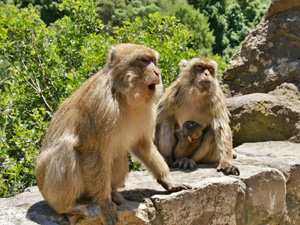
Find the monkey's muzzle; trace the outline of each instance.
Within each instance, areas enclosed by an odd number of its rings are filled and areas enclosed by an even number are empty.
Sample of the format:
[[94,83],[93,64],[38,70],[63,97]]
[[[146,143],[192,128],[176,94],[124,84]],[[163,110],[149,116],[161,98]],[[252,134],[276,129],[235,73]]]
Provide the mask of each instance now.
[[155,90],[156,86],[154,83],[149,85],[148,84],[148,88],[151,90]]

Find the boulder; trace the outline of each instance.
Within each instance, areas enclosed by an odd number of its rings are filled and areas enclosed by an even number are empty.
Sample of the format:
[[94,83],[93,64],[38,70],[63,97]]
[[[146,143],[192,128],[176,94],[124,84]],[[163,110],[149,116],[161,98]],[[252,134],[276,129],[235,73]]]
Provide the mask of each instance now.
[[300,7],[300,1],[296,0],[273,0],[269,9],[264,17],[254,30],[252,30],[243,43],[241,49],[229,64],[224,73],[221,80],[222,87],[228,98],[227,104],[232,116],[231,119],[231,126],[233,133],[233,137],[234,147],[246,142],[275,141],[287,140],[299,143],[300,139],[300,52]]
[[284,83],[276,88],[274,91],[267,93],[256,93],[245,95],[232,97],[227,99],[227,105],[231,113],[231,121],[230,125],[233,133],[233,145],[236,146],[246,142],[252,142],[267,141],[271,140],[276,141],[289,140],[295,142],[300,142],[300,95],[297,87],[293,84]]
[[[121,191],[126,200],[118,208],[119,224],[151,224],[155,225],[162,224],[199,224],[203,225],[210,224],[250,225],[263,224],[300,224],[300,144],[285,142],[262,142],[260,143],[249,143],[238,146],[235,150],[237,157],[235,161],[241,172],[240,176],[226,176],[216,171],[216,164],[203,164],[198,166],[196,170],[188,171],[172,170],[171,175],[175,180],[192,185],[193,189],[170,194],[163,189],[147,171],[130,172],[126,184],[126,188]],[[31,187],[21,194],[14,197],[0,200],[0,225],[7,225],[18,224],[27,225],[39,224],[48,225],[69,224],[64,216],[56,214],[43,200],[36,187]],[[90,224],[101,224],[101,218],[93,218],[81,221],[79,225]]]
[[300,1],[296,0],[273,0],[272,4],[264,17],[254,30],[252,30],[243,43],[240,51],[231,61],[222,77],[222,81],[225,92],[228,96],[243,95],[253,93],[267,93],[273,90],[284,82],[293,83],[300,89],[300,61],[299,57],[300,53]]
[[[265,167],[276,168],[284,175],[285,179],[286,197],[285,201],[286,207],[286,211],[285,215],[282,220],[279,224],[286,225],[291,225],[300,224],[300,144],[298,144],[287,142],[280,142],[275,142],[246,143],[235,148],[237,155],[237,160],[238,164],[245,165],[253,165],[261,167]],[[268,195],[267,193],[264,194]]]

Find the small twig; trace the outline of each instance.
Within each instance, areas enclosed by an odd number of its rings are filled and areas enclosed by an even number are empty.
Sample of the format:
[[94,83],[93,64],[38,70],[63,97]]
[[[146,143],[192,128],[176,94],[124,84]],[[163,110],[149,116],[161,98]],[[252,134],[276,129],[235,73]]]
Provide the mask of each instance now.
[[[2,54],[5,59],[16,69],[25,81],[26,83],[30,85],[30,87],[36,91],[39,94],[43,101],[46,107],[49,111],[53,112],[53,110],[49,104],[48,103],[45,97],[42,93],[42,89],[41,91],[37,78],[35,77],[36,82],[36,85],[32,78],[31,76],[30,78],[31,82],[29,81],[17,66],[7,57],[3,54]],[[22,59],[22,64],[26,72],[28,72],[28,70],[23,60]]]

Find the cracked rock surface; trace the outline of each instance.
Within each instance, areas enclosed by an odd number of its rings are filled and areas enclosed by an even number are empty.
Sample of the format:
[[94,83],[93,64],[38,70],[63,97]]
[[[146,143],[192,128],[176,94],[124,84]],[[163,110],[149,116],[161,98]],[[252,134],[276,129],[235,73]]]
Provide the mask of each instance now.
[[[234,162],[240,168],[241,176],[226,176],[216,171],[216,164],[206,165],[208,164],[199,165],[196,170],[190,171],[175,170],[171,172],[173,179],[193,186],[193,190],[182,191],[175,193],[167,193],[147,171],[130,172],[125,187],[121,192],[126,199],[118,208],[119,224],[151,224],[155,225],[170,224],[202,225],[211,224],[249,225],[264,224],[285,225],[300,224],[300,144],[285,142],[261,142],[259,143],[247,143],[234,148],[238,158]],[[14,197],[0,200],[0,225],[31,225],[35,224],[48,225],[69,224],[64,216],[56,214],[43,200],[36,187],[31,187],[21,194]],[[79,225],[86,225],[101,224],[101,217],[81,221]]]
[[300,65],[299,53],[300,55],[300,1],[296,0],[273,0],[271,5],[265,16],[257,26],[246,38],[243,43],[240,52],[232,59],[223,75],[222,80],[224,89],[228,96],[244,95],[254,93],[266,93],[274,90],[275,88],[283,83],[293,83],[300,89],[299,77]]

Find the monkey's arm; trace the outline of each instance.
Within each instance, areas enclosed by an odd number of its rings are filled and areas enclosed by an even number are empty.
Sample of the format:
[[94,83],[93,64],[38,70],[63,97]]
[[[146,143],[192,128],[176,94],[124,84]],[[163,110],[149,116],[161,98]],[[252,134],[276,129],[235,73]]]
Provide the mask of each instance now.
[[171,179],[168,166],[161,155],[157,150],[155,146],[152,141],[149,141],[145,139],[144,139],[140,141],[139,141],[137,145],[132,149],[131,153],[140,161],[145,165],[154,176],[157,180],[158,183],[162,185],[165,189],[171,192],[192,188],[187,185],[181,184],[175,184],[175,182]]
[[215,143],[216,147],[220,154],[220,160],[219,165],[217,169],[218,171],[222,171],[225,175],[233,174],[234,175],[239,175],[240,173],[239,169],[232,164],[231,160],[233,159],[232,150],[232,134],[231,129],[228,123],[221,122],[226,120],[222,119],[215,118],[212,123],[211,125],[215,132]]
[[157,147],[159,151],[165,159],[166,161],[169,165],[171,164],[173,160],[172,161],[173,150],[176,144],[176,139],[174,135],[175,125],[176,122],[174,117],[169,117],[162,122],[158,128],[156,135],[156,141]]
[[204,136],[202,142],[200,146],[191,157],[191,159],[195,161],[196,163],[203,162],[203,161],[212,150],[213,150],[211,146],[214,138],[214,131],[210,128],[204,133]]

